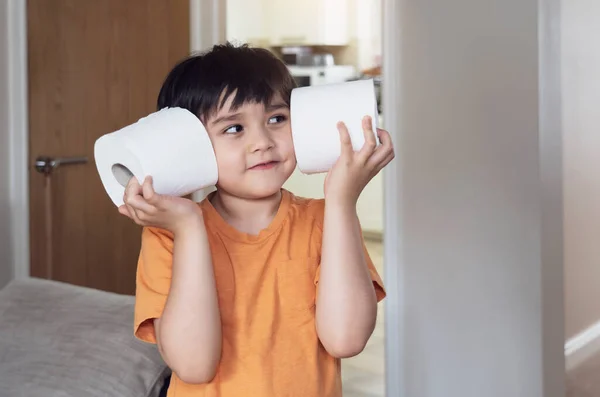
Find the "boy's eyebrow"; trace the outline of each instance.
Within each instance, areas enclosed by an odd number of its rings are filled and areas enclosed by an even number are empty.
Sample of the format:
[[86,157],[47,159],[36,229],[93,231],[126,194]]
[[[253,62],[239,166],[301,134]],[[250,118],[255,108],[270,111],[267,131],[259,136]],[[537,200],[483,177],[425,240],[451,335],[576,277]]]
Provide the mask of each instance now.
[[213,125],[215,125],[220,123],[224,121],[234,121],[239,119],[241,115],[241,113],[237,112],[239,113],[229,114],[225,115],[217,118],[210,123]]
[[[232,121],[239,120],[242,114],[240,111],[236,113],[230,114],[223,115],[225,116],[218,117],[211,122],[212,126],[218,124],[224,121]],[[290,107],[286,103],[282,102],[277,102],[269,105],[265,107],[267,112],[271,112],[279,109],[283,109],[283,108],[287,109]]]
[[283,102],[277,102],[279,103],[268,104],[270,105],[266,106],[266,111],[269,112],[280,109],[284,108],[288,109],[288,105]]

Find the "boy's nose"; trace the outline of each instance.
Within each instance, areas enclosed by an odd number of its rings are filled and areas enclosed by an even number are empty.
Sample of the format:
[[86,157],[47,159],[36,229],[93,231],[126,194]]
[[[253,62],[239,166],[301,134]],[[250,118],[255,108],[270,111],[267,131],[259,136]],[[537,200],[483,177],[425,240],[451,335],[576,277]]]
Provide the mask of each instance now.
[[250,152],[262,151],[270,149],[274,146],[274,142],[269,132],[266,128],[257,128],[252,136],[252,142],[248,147]]

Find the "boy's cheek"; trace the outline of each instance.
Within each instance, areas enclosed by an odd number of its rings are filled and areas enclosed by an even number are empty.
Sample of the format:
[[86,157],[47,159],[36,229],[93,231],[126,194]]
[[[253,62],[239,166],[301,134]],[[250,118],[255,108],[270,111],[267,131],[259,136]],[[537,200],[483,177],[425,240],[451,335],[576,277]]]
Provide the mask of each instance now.
[[295,154],[292,136],[291,137],[291,133],[288,138],[287,136],[277,142],[277,146],[280,152],[280,154],[282,154],[284,158],[294,158],[295,160]]
[[233,164],[243,162],[243,158],[240,154],[240,149],[228,145],[221,141],[216,140],[213,143],[213,148],[217,162],[218,168],[227,168],[232,166]]
[[220,156],[216,154],[217,162],[217,166],[219,174],[219,179],[221,179],[221,176],[231,179],[245,170],[245,165],[243,161],[238,160],[231,158],[231,154],[230,156],[225,154]]

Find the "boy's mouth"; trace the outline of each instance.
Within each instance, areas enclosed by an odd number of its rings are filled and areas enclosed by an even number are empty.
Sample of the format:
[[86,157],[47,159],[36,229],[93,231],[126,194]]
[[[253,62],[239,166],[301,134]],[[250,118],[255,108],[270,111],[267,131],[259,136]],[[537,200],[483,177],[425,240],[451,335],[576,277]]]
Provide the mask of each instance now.
[[267,170],[272,168],[276,166],[279,162],[277,161],[267,161],[269,162],[265,162],[257,164],[249,168],[251,170]]

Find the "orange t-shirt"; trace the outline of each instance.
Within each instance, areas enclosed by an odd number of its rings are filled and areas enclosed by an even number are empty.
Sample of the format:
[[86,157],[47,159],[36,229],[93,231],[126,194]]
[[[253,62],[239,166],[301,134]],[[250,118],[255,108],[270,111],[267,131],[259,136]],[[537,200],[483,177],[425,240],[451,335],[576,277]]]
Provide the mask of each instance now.
[[[210,383],[199,385],[185,384],[173,374],[168,393],[168,397],[236,397],[241,396],[264,397],[337,397],[342,395],[340,360],[329,355],[319,341],[315,325],[315,302],[319,271],[324,211],[324,200],[298,198],[284,189],[280,207],[270,226],[256,235],[242,233],[226,223],[207,198],[201,204],[212,256],[222,324],[222,353],[216,376]],[[137,338],[150,343],[156,343],[152,319],[161,317],[170,286],[173,243],[171,233],[155,228],[145,228],[142,235],[142,247],[138,265],[134,331]],[[382,282],[365,249],[365,253],[379,302],[385,295]]]

